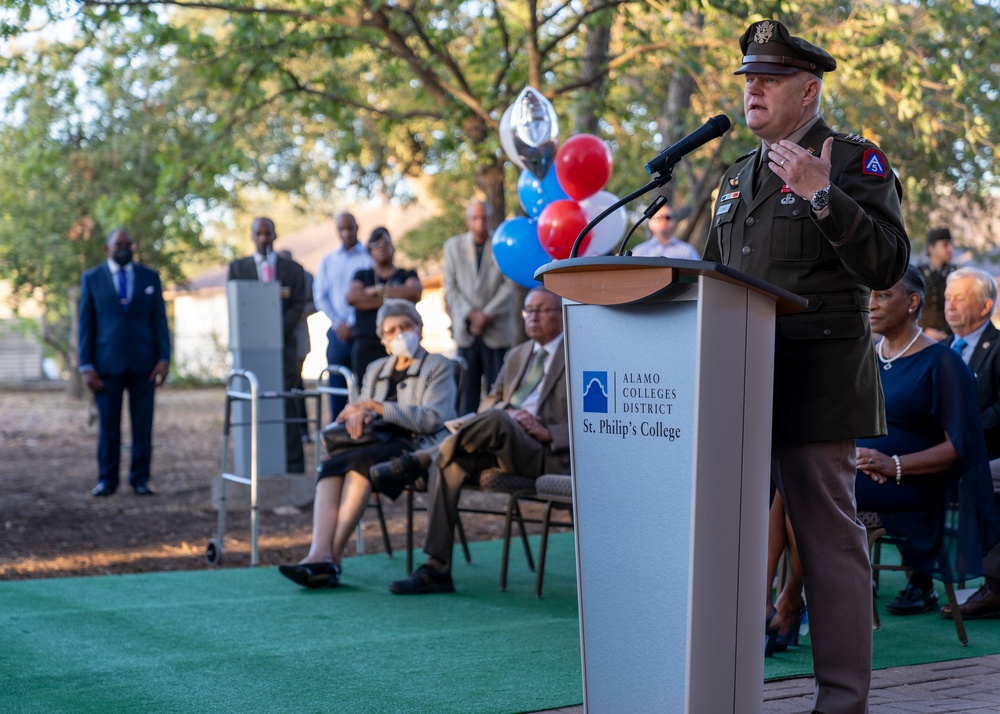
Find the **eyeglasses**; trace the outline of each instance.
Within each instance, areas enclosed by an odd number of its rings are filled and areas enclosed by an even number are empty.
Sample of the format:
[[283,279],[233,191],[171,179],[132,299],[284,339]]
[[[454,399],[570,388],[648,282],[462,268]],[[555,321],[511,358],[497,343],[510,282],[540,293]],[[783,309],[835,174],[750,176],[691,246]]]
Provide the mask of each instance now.
[[526,319],[530,316],[540,317],[543,313],[554,312],[559,312],[558,308],[527,308],[522,310],[521,314],[523,319]]

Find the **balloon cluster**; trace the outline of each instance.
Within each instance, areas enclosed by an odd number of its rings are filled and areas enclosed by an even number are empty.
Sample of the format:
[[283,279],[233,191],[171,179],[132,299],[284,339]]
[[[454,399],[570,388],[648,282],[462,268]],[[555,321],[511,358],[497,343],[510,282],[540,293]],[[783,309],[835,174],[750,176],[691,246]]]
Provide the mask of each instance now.
[[[553,259],[567,258],[577,237],[590,221],[618,200],[617,196],[603,189],[612,173],[612,154],[606,143],[594,135],[577,134],[559,145],[558,119],[550,102],[534,88],[527,86],[502,116],[499,129],[501,145],[510,160],[522,170],[517,186],[519,200],[527,216],[507,219],[497,227],[491,240],[495,262],[506,277],[530,289],[540,284],[533,278],[537,268]],[[591,230],[581,243],[580,256],[605,255],[616,246],[627,226],[625,208],[620,208]]]

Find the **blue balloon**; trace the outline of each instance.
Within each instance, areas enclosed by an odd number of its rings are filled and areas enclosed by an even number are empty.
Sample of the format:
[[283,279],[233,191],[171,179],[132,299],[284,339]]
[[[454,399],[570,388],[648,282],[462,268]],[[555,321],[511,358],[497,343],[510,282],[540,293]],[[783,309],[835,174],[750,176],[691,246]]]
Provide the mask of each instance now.
[[557,200],[570,199],[559,183],[554,164],[541,181],[526,169],[522,172],[519,178],[517,187],[519,200],[526,214],[532,218],[537,218],[545,207]]
[[541,285],[534,277],[534,273],[538,268],[552,260],[542,246],[538,238],[536,221],[522,216],[506,220],[497,227],[492,238],[492,247],[494,259],[501,272],[511,280],[528,289]]

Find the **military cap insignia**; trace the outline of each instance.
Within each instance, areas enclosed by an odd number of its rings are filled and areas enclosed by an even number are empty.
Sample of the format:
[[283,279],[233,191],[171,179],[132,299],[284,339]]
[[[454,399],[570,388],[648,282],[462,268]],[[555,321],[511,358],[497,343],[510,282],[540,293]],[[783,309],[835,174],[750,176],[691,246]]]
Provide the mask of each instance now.
[[887,168],[887,162],[882,152],[871,147],[864,152],[863,161],[863,174],[868,175],[874,175],[885,179]]
[[754,38],[754,42],[758,44],[765,44],[772,38],[775,26],[773,22],[766,21],[757,25]]

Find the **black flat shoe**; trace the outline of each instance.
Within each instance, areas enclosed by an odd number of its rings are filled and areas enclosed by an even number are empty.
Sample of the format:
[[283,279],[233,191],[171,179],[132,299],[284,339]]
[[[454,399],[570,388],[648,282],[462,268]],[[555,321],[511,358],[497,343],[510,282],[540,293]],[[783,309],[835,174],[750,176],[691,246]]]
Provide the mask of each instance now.
[[284,576],[299,585],[311,589],[338,587],[339,583],[340,566],[330,562],[323,563],[311,563],[279,566],[279,572]]

